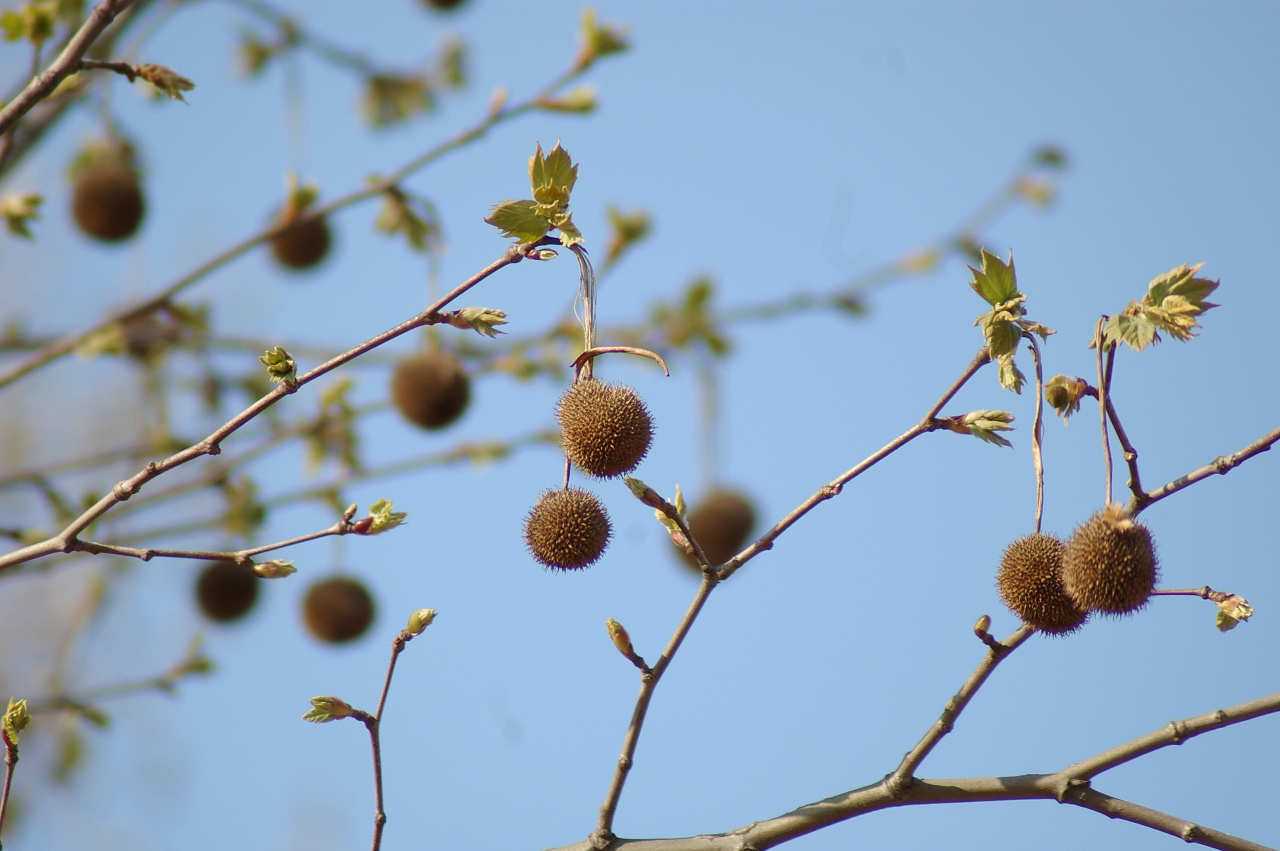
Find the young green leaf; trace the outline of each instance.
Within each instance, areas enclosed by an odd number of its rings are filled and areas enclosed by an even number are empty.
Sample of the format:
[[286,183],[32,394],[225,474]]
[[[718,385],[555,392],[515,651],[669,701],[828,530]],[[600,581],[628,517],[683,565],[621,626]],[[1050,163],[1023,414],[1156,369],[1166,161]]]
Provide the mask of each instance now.
[[1019,297],[1016,284],[1016,273],[1011,252],[1007,264],[995,255],[982,248],[980,254],[982,261],[982,271],[969,266],[973,279],[970,284],[977,294],[994,307]]
[[504,236],[514,238],[523,243],[534,242],[545,236],[551,227],[550,223],[536,211],[537,204],[531,200],[503,201],[495,206],[490,214],[484,221],[500,229]]

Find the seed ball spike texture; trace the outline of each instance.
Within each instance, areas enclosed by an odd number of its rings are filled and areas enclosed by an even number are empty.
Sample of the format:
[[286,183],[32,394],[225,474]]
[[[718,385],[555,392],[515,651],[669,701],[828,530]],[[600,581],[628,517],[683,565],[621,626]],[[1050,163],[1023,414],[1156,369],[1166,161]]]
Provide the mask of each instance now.
[[[738,553],[745,543],[755,523],[755,511],[750,501],[742,494],[734,490],[718,489],[712,491],[688,514],[688,524],[690,531],[701,547],[712,565],[720,565]],[[700,571],[695,558],[682,549],[676,548],[685,564]]]
[[1002,600],[1009,609],[1026,623],[1047,634],[1064,636],[1077,630],[1087,621],[1088,613],[1081,610],[1067,594],[1063,586],[1061,566],[1064,543],[1052,534],[1036,533],[1015,540],[1004,550],[997,576],[997,586]]
[[557,414],[561,427],[561,442],[566,457],[583,472],[597,478],[612,478],[634,470],[640,463],[649,449],[653,433],[651,417],[641,397],[630,387],[587,379],[577,381],[562,395],[557,407]]
[[1150,531],[1142,524],[1131,519],[1122,505],[1112,503],[1080,526],[1065,545],[1063,555],[1063,579],[1065,590],[1079,608],[1117,615],[1132,613],[1146,604],[1158,579],[1158,564]]
[[318,266],[328,254],[331,244],[331,234],[326,219],[322,216],[309,216],[304,213],[287,229],[272,239],[271,244],[272,252],[279,263],[287,269],[297,271],[306,271]]
[[313,636],[322,641],[333,644],[344,643],[358,638],[366,632],[373,620],[375,611],[373,598],[363,584],[356,580],[345,576],[337,576],[322,580],[311,586],[304,599],[303,610],[305,624]]
[[73,218],[81,231],[94,239],[105,242],[120,242],[132,237],[138,230],[145,212],[145,203],[137,171],[127,162],[107,159],[87,165],[75,177],[72,207]]
[[229,622],[237,620],[247,614],[257,600],[260,580],[247,568],[230,561],[216,561],[209,564],[199,575],[195,589],[197,602],[204,616],[214,622]]
[[542,494],[527,516],[524,531],[525,541],[533,557],[546,567],[563,570],[583,569],[599,559],[608,544],[611,532],[608,516],[598,499],[592,493],[576,488],[564,490],[548,490]]
[[461,416],[468,404],[470,396],[469,379],[460,362],[454,356],[441,352],[429,352],[400,361],[393,372],[391,383],[392,402],[406,419],[424,429],[438,429],[449,425]]

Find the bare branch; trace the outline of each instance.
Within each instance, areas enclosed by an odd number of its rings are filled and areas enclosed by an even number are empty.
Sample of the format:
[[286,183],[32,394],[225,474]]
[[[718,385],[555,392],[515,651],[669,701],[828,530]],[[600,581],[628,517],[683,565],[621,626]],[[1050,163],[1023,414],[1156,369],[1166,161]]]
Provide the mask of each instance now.
[[1188,486],[1215,474],[1221,475],[1225,474],[1240,464],[1256,455],[1269,450],[1280,438],[1280,428],[1278,428],[1241,450],[1230,455],[1217,457],[1212,462],[1146,494],[1144,499],[1140,501],[1135,497],[1130,503],[1130,512],[1135,516],[1151,504],[1179,491]]
[[839,494],[845,484],[917,437],[943,427],[935,419],[938,413],[977,371],[990,361],[989,349],[983,346],[961,375],[933,406],[920,422],[857,465],[819,489],[756,541],[720,568],[719,577],[722,581],[731,576],[744,564],[761,552],[771,548],[775,539],[818,504]]
[[900,765],[885,781],[891,790],[901,791],[914,783],[914,773],[923,761],[936,746],[952,729],[969,702],[1004,658],[1019,646],[1034,632],[1034,628],[1024,624],[996,648],[992,647],[979,665],[956,694],[947,703],[940,717],[916,746],[904,758]]

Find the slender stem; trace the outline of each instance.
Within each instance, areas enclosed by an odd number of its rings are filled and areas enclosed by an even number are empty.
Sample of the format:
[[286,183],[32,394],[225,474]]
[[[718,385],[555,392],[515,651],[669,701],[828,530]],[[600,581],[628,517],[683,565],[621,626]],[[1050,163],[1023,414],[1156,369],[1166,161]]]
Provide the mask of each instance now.
[[905,755],[899,766],[885,781],[891,789],[903,790],[913,784],[915,771],[936,746],[954,727],[955,723],[972,698],[1003,659],[1019,646],[1034,632],[1034,628],[1024,624],[996,648],[992,647],[958,692],[947,702],[940,717],[915,747]]
[[372,844],[372,851],[378,851],[387,818],[384,807],[380,739],[380,726],[396,663],[407,642],[414,637],[404,630],[392,640],[392,649],[383,685],[375,715],[365,721],[371,740],[374,776],[375,805],[374,828]]
[[1094,339],[1097,357],[1097,372],[1099,407],[1101,426],[1103,455],[1105,475],[1105,494],[1104,505],[1110,505],[1112,497],[1112,461],[1107,420],[1107,410],[1109,393],[1108,376],[1104,368],[1104,337],[1103,330],[1109,317],[1104,315],[1096,322]]
[[[18,760],[18,749],[16,744],[10,741],[7,732],[0,731],[0,739],[3,743],[5,748],[5,775],[3,790],[0,794],[0,836],[3,836],[3,827],[8,803],[12,780]],[[0,849],[3,844],[0,840]]]
[[1148,493],[1142,501],[1135,499],[1130,502],[1130,513],[1135,516],[1142,510],[1154,503],[1195,483],[1212,475],[1223,475],[1250,458],[1268,450],[1280,440],[1280,428],[1278,428],[1241,450],[1230,455],[1217,457],[1210,463]]
[[148,561],[155,557],[223,561],[233,561],[237,563],[246,563],[256,555],[324,537],[345,535],[354,533],[354,525],[344,520],[326,529],[266,545],[237,551],[201,551],[153,548],[140,548],[78,540],[73,541],[68,551],[118,555]]
[[1042,454],[1044,393],[1042,359],[1038,343],[1033,334],[1028,333],[1023,335],[1028,339],[1035,367],[1036,379],[1036,405],[1031,440],[1032,458],[1036,481],[1036,503],[1034,532],[1038,534],[1041,530],[1044,500],[1044,470]]
[[944,427],[936,419],[937,414],[976,372],[990,360],[989,350],[983,346],[961,375],[916,425],[840,476],[823,486],[758,539],[744,550],[724,564],[718,573],[721,581],[733,575],[740,567],[761,552],[771,548],[775,539],[817,505],[838,495],[845,484],[917,437],[928,432]]
[[34,76],[27,86],[0,111],[0,135],[8,133],[20,119],[40,101],[53,92],[61,81],[75,71],[81,59],[96,39],[118,15],[130,6],[134,0],[103,0],[88,15],[82,26],[44,72]]
[[[1108,380],[1108,391],[1105,402],[1107,415],[1123,451],[1123,455],[1129,470],[1129,477],[1128,486],[1137,502],[1145,504],[1146,495],[1141,484],[1139,470],[1137,462],[1138,454],[1129,439],[1118,417],[1109,389]],[[1109,355],[1109,363],[1114,354],[1113,350]]]
[[612,824],[625,782],[632,765],[641,730],[654,692],[663,674],[671,662],[718,581],[710,571],[704,571],[703,579],[692,602],[656,664],[646,671],[641,671],[641,687],[629,726],[624,737],[623,748],[606,797],[600,808],[600,817],[591,841],[596,848],[605,848],[613,839]]

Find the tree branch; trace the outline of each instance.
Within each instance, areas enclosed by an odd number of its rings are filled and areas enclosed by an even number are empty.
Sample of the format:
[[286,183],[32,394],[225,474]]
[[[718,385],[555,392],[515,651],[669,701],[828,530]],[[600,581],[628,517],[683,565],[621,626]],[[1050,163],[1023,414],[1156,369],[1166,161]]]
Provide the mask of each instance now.
[[819,489],[756,541],[721,567],[719,573],[720,581],[729,578],[743,565],[761,552],[772,548],[774,540],[818,504],[839,494],[845,484],[917,437],[941,427],[935,418],[940,411],[974,374],[990,360],[989,349],[983,346],[961,375],[933,406],[920,422],[857,465]]
[[1215,474],[1223,475],[1240,464],[1256,455],[1269,450],[1280,438],[1280,428],[1278,428],[1239,451],[1230,455],[1217,457],[1212,462],[1146,494],[1141,502],[1136,496],[1129,504],[1130,513],[1135,516],[1150,505],[1199,481]]
[[[803,806],[791,812],[721,834],[665,839],[614,839],[609,851],[763,851],[792,839],[871,812],[903,806],[990,801],[1051,800],[1082,807],[1174,835],[1187,841],[1227,851],[1276,851],[1262,845],[1094,791],[1081,773],[1093,774],[1171,743],[1154,744],[1147,735],[1093,758],[1104,765],[1090,772],[1093,761],[1087,760],[1052,774],[933,780],[918,780],[895,794],[888,776],[882,781]],[[1280,711],[1280,692],[1271,696],[1171,725],[1198,734]],[[591,851],[598,846],[587,840],[554,851]],[[1113,756],[1121,752],[1133,752],[1126,760],[1115,760]],[[1162,736],[1163,730],[1151,735]]]
[[89,14],[81,27],[45,71],[32,79],[21,93],[0,110],[0,135],[8,133],[21,118],[43,99],[51,94],[63,80],[77,69],[82,58],[94,42],[116,17],[132,4],[134,0],[102,0]]
[[557,242],[554,238],[545,237],[537,243],[512,245],[501,257],[442,297],[420,314],[277,387],[201,441],[161,461],[152,461],[141,471],[130,478],[117,483],[111,491],[57,534],[43,541],[0,556],[0,571],[28,561],[55,553],[74,551],[78,546],[77,536],[116,505],[126,501],[155,477],[202,455],[219,455],[223,441],[283,397],[366,352],[416,328],[438,323],[440,311],[451,302],[502,268],[520,262],[537,246]]

